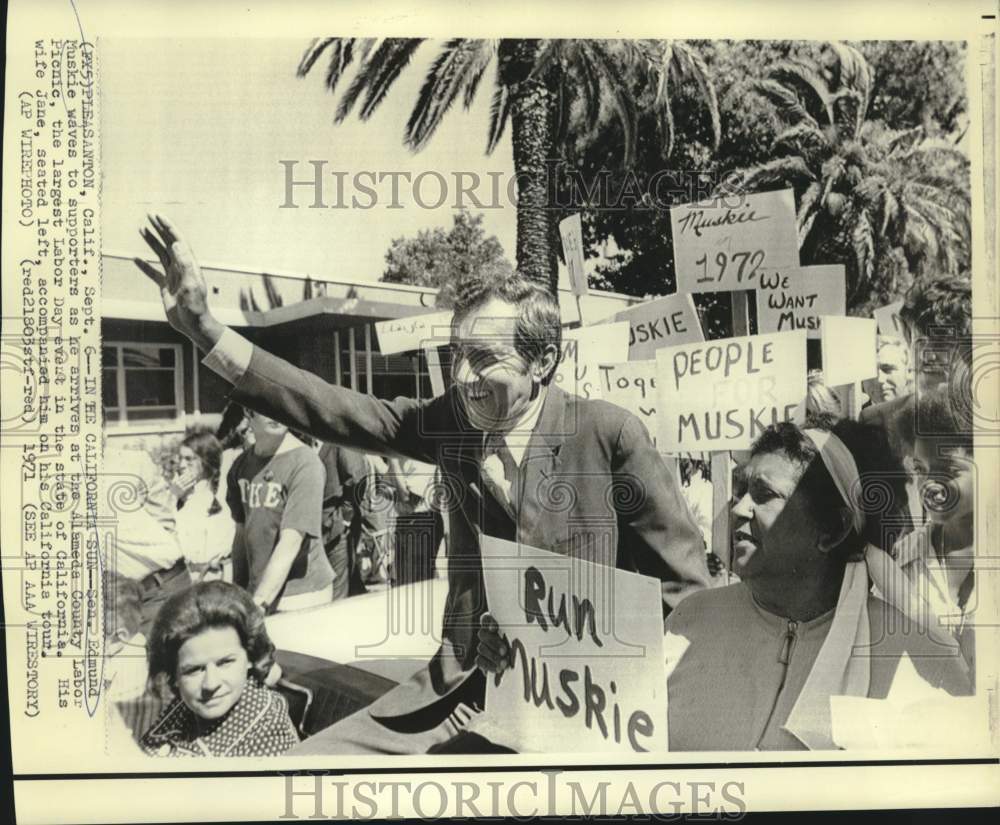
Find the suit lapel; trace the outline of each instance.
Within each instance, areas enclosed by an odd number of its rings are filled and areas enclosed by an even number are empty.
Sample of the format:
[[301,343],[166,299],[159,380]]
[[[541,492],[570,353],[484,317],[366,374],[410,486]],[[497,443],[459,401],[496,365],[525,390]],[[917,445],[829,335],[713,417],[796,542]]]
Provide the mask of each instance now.
[[553,485],[553,480],[558,476],[561,462],[560,452],[565,440],[568,396],[554,384],[549,386],[538,421],[531,435],[521,466],[521,481],[518,508],[518,540],[545,549],[554,549],[564,531],[567,509],[558,505],[563,499]]

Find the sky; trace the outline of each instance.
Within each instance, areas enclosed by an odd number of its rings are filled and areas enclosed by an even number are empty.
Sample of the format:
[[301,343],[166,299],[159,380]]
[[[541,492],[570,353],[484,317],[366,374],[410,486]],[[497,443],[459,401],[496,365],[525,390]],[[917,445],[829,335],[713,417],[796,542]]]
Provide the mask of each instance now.
[[[391,239],[436,226],[450,227],[458,196],[454,172],[476,172],[483,183],[474,191],[483,204],[502,203],[502,207],[479,209],[466,197],[472,211],[483,211],[485,231],[498,237],[510,261],[514,261],[516,216],[504,190],[513,170],[509,129],[491,157],[485,155],[488,114],[495,68],[490,66],[469,112],[459,103],[449,112],[427,147],[415,154],[402,144],[403,130],[424,77],[442,41],[424,42],[374,115],[364,123],[353,113],[342,125],[333,125],[334,111],[350,74],[332,95],[324,88],[325,57],[304,80],[294,74],[308,39],[104,39],[100,50],[103,251],[134,256],[146,250],[137,230],[148,211],[164,212],[179,226],[201,262],[356,280],[378,280]],[[340,201],[348,208],[313,208],[312,189],[296,188],[292,196],[299,209],[285,208],[285,169],[281,160],[293,160],[295,179],[313,179],[312,160],[325,161],[323,198],[328,207]],[[393,209],[392,172],[408,172],[412,181],[427,171],[417,192],[399,176],[398,207]],[[386,175],[380,184],[363,175],[360,184],[376,190],[374,208],[357,208],[373,200],[354,184],[355,175],[367,171]],[[438,172],[443,175],[448,189],[444,205],[427,209],[442,198]],[[502,182],[499,197],[491,195],[491,179]],[[342,173],[343,196],[338,198],[336,171]]]

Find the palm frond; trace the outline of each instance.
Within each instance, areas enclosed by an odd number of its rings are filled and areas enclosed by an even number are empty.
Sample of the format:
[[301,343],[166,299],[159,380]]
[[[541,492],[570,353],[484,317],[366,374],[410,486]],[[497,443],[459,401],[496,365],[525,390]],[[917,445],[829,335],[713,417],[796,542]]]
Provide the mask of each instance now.
[[799,90],[805,94],[826,113],[828,123],[833,123],[833,113],[830,100],[831,95],[827,84],[818,73],[812,64],[799,60],[784,60],[776,64],[769,73],[770,78],[793,90]]
[[[693,78],[708,109],[713,137],[713,148],[717,148],[721,139],[721,119],[718,100],[714,84],[708,67],[700,53],[687,44],[681,41],[676,41],[672,46],[671,50],[673,59],[681,70],[681,77]],[[669,106],[669,99],[664,98],[664,105]]]
[[585,48],[601,72],[602,86],[607,89],[623,130],[624,154],[623,166],[628,170],[634,163],[638,125],[638,114],[630,87],[609,49],[608,41],[591,41],[585,43]]
[[819,129],[819,125],[806,109],[793,91],[774,80],[756,80],[750,83],[750,89],[765,98],[775,107],[780,118],[791,126],[803,122],[807,122]]
[[797,156],[776,158],[746,170],[740,182],[740,190],[749,192],[758,191],[762,187],[777,183],[798,183],[814,180],[814,175],[802,159]]
[[783,149],[788,149],[798,152],[809,161],[830,147],[823,132],[810,123],[804,121],[785,130],[776,136],[772,144],[772,151]]
[[838,90],[850,89],[858,94],[858,98],[855,123],[855,133],[859,132],[869,107],[874,79],[874,74],[869,63],[858,49],[843,42],[834,42],[829,45],[836,55],[838,60],[840,85]]
[[468,76],[464,87],[463,106],[467,111],[472,106],[478,88],[487,68],[497,53],[498,40],[487,40],[484,47],[477,51],[475,60],[468,70]]
[[871,283],[874,269],[875,248],[874,231],[867,211],[862,210],[855,220],[851,234],[852,246],[857,267],[858,279],[853,290],[856,294],[861,285]]
[[424,40],[420,38],[386,38],[379,45],[358,75],[366,75],[366,96],[359,113],[360,120],[367,120],[382,101],[401,72],[409,63],[416,50]]
[[314,38],[304,52],[296,71],[296,76],[301,77],[306,76],[326,48],[341,39],[339,38]]
[[498,82],[491,103],[486,153],[491,154],[499,143],[505,130],[510,113],[513,96],[511,89],[505,85]]
[[454,38],[446,42],[430,69],[419,92],[417,101],[406,125],[404,136],[405,143],[415,151],[423,148],[459,95],[464,84],[468,83],[469,71],[477,65],[480,51],[490,48],[490,41],[482,39]]

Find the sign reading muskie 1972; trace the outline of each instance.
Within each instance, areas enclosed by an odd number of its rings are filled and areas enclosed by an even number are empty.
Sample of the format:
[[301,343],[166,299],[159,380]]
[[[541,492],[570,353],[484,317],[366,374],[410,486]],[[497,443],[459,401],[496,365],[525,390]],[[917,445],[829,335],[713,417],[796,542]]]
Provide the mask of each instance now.
[[715,200],[672,207],[670,212],[678,293],[692,293],[756,289],[764,272],[799,266],[799,260],[794,195],[791,189],[776,192],[720,197]]

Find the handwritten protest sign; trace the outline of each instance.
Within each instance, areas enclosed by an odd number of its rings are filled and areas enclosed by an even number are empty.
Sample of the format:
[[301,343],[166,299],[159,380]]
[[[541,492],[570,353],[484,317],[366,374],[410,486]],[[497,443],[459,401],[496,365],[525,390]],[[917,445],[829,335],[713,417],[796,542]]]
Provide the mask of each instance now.
[[499,678],[487,678],[486,709],[490,737],[521,752],[628,753],[667,750],[667,700],[661,612],[661,584],[655,579],[483,535],[482,540],[483,568],[489,606],[511,650],[511,667]]
[[846,311],[845,270],[842,265],[824,265],[766,272],[761,275],[757,298],[758,331],[764,333],[805,329],[809,338],[820,338],[820,318],[824,315],[844,315]]
[[614,322],[607,324],[599,324],[572,330],[563,330],[562,358],[552,381],[564,390],[586,398],[602,398],[598,365],[603,363],[626,361],[628,357],[629,324],[625,322]]
[[581,217],[578,213],[562,220],[559,225],[559,229],[571,285],[572,292],[578,296],[585,296],[588,291],[588,281],[584,267],[584,250],[582,240],[582,224]]
[[642,303],[613,315],[614,321],[627,321],[629,325],[629,348],[628,359],[632,361],[654,358],[656,350],[665,345],[676,345],[704,340],[702,330],[692,297],[687,294],[674,294]]
[[657,353],[657,408],[660,427],[657,445],[660,452],[680,452],[748,449],[765,428],[780,421],[803,419],[806,390],[806,333],[799,331],[733,338],[660,349]]
[[394,319],[375,323],[375,328],[381,354],[386,355],[409,351],[417,350],[429,345],[446,345],[449,341],[449,332],[452,314],[449,310],[428,314]]
[[873,314],[877,324],[878,333],[885,336],[905,338],[903,326],[899,314],[904,302],[900,300],[879,308],[875,309]]
[[647,427],[655,444],[657,435],[656,416],[657,393],[656,386],[656,373],[657,367],[655,359],[632,361],[620,363],[599,364],[597,368],[600,379],[602,397],[635,414]]
[[670,211],[678,292],[685,293],[753,289],[757,288],[762,272],[799,266],[798,243],[793,190],[733,196],[710,201],[672,207]]
[[822,322],[822,344],[824,379],[827,386],[835,387],[865,380],[877,376],[876,331],[876,321],[872,319],[838,316],[825,316]]

